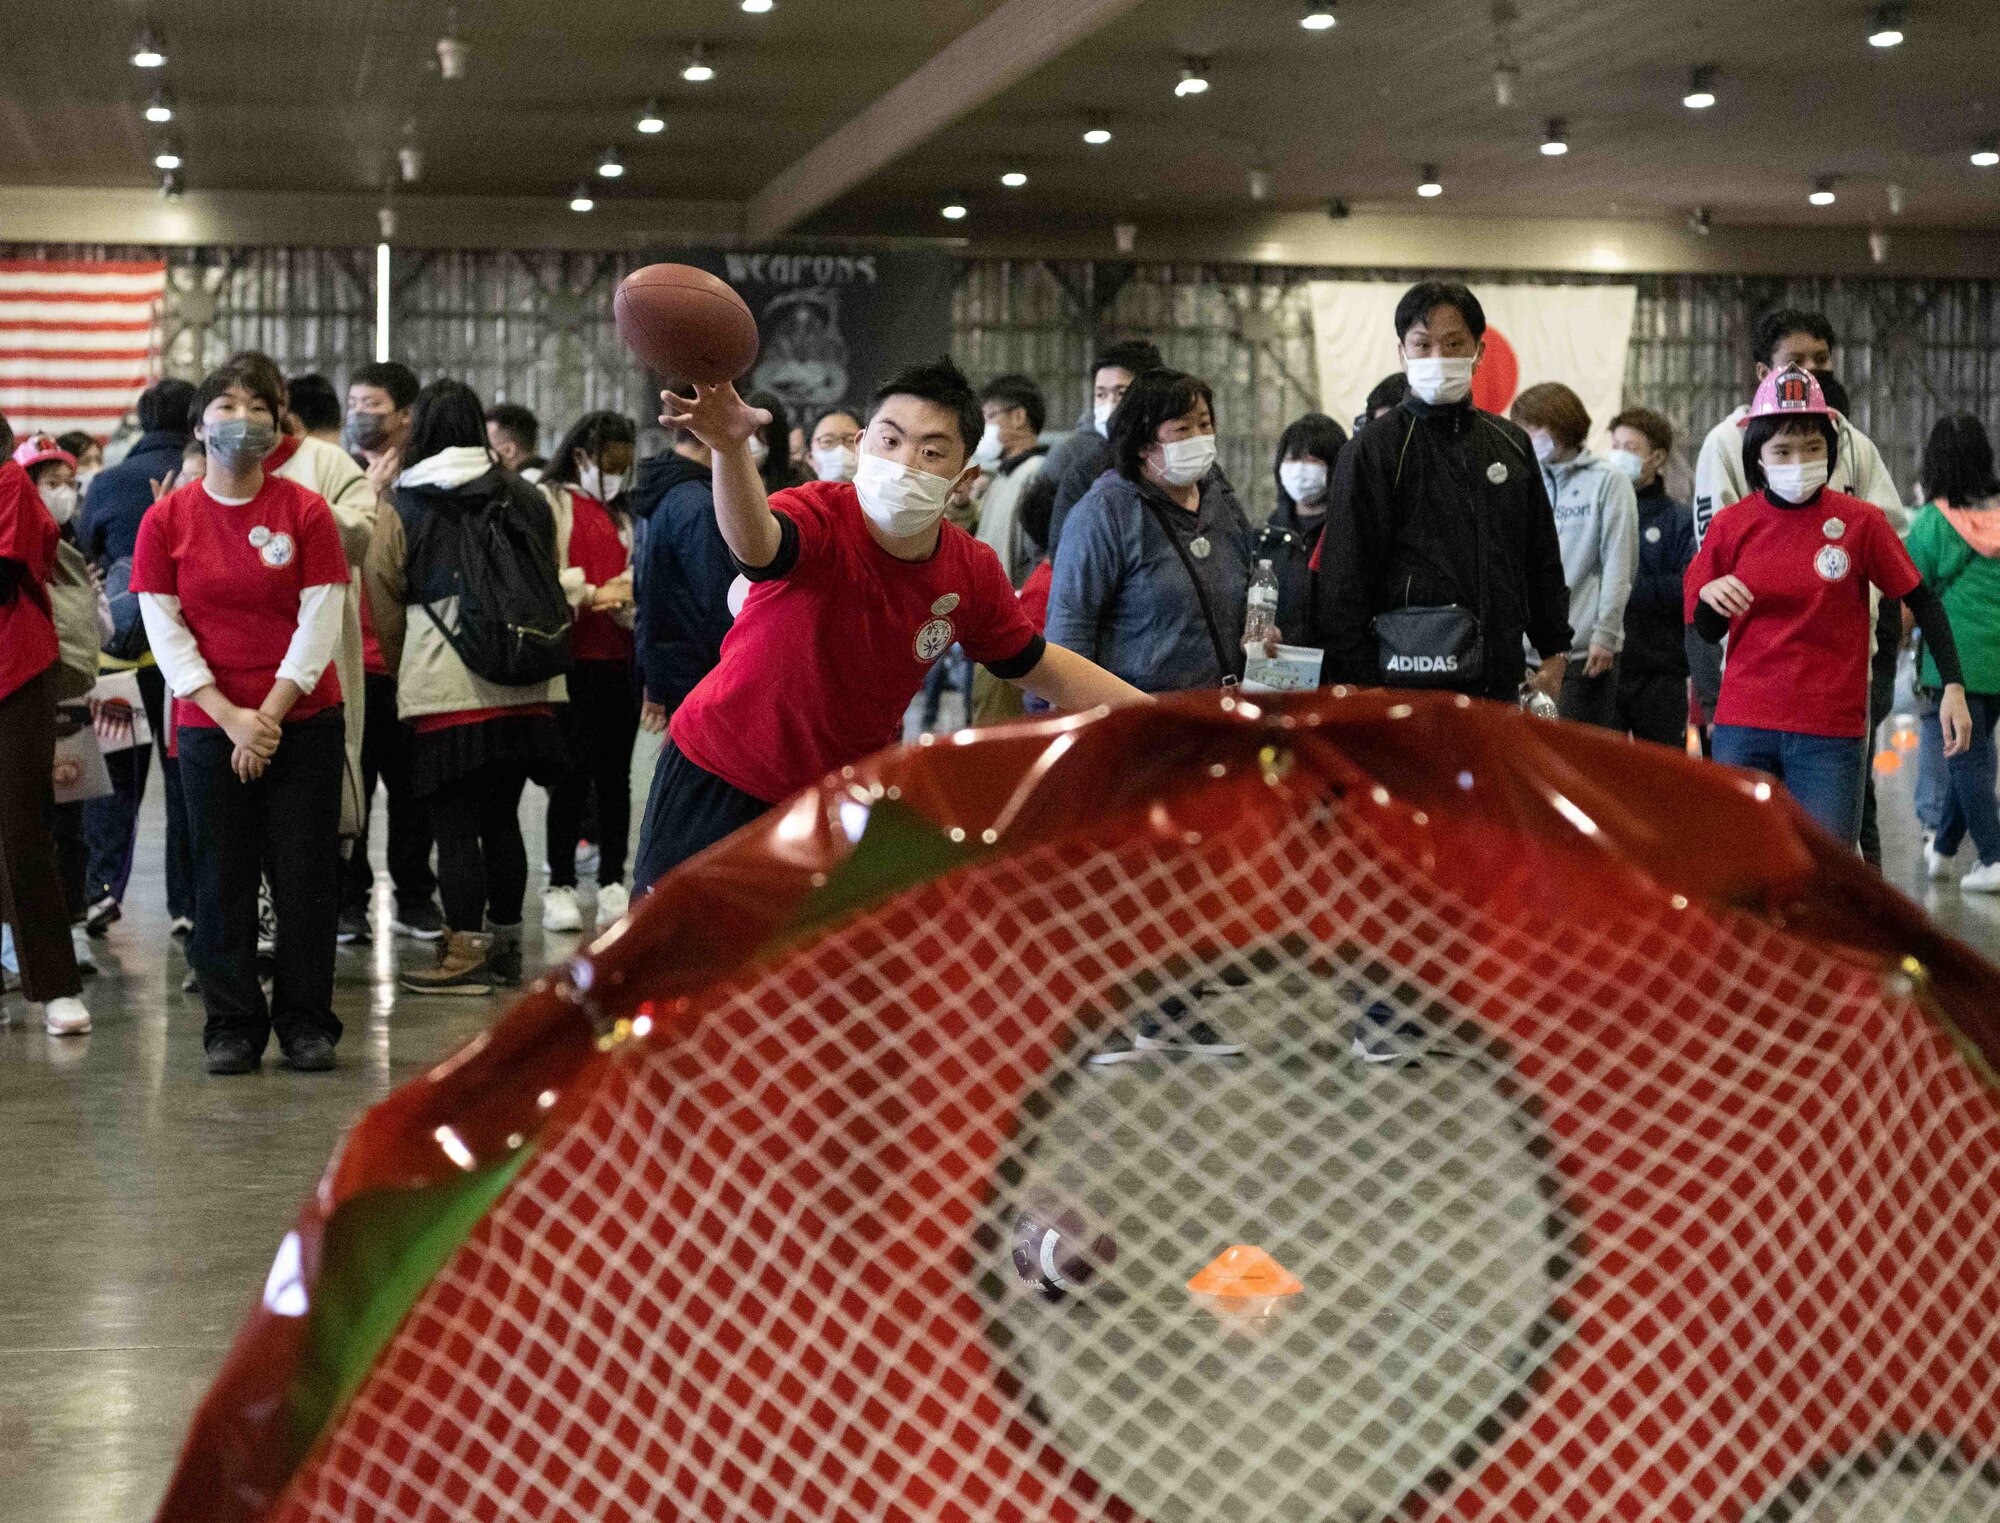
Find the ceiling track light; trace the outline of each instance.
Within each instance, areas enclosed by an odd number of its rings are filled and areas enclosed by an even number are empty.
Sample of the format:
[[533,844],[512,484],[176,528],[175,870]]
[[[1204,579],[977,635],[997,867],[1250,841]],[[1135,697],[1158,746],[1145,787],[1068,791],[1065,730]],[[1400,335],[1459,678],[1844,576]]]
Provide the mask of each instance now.
[[134,44],[130,59],[132,66],[143,69],[157,69],[163,67],[167,61],[162,42],[150,27],[142,30]]
[[1415,190],[1419,196],[1427,199],[1436,198],[1444,192],[1438,168],[1434,165],[1426,165],[1421,168],[1419,182]]
[[1323,31],[1331,29],[1337,24],[1334,0],[1304,0],[1304,9],[1299,23],[1302,28],[1311,31]]
[[713,80],[716,71],[708,59],[704,44],[697,42],[689,48],[681,73],[683,79],[692,83],[704,83]]
[[1100,119],[1087,120],[1082,133],[1082,141],[1087,145],[1095,147],[1107,146],[1113,139],[1113,134],[1107,123]]
[[1834,176],[1825,176],[1816,180],[1808,198],[1810,204],[1817,207],[1834,205],[1837,199]]
[[599,177],[606,179],[616,179],[625,175],[625,167],[615,147],[607,148],[597,164],[596,171]]
[[587,183],[579,183],[573,190],[569,203],[569,209],[577,213],[586,213],[593,210],[595,203]]
[[740,0],[740,9],[746,13],[756,15],[769,14],[775,7],[775,0]]
[[1190,58],[1185,60],[1174,93],[1178,98],[1186,98],[1206,93],[1210,87],[1208,76],[1208,60]]
[[957,201],[951,201],[942,206],[940,214],[946,220],[955,222],[963,220],[968,216],[968,211],[965,205]]
[[642,109],[635,122],[635,129],[642,134],[656,135],[665,131],[667,125],[660,102],[656,99],[647,103]]
[[155,153],[152,161],[155,168],[164,171],[179,171],[183,166],[183,157],[175,146],[170,144],[162,144]]
[[1683,105],[1690,110],[1703,110],[1713,107],[1716,103],[1715,85],[1717,77],[1717,69],[1711,65],[1697,66],[1692,72],[1688,91],[1683,97]]
[[1970,155],[1970,162],[1974,167],[1987,168],[2000,166],[2000,143],[1989,139],[1977,147]]
[[1546,122],[1543,141],[1540,145],[1540,151],[1544,156],[1559,157],[1568,154],[1569,148],[1566,121],[1560,118],[1551,118]]
[[1011,189],[1017,189],[1025,187],[1028,183],[1028,177],[1025,172],[1017,171],[1007,171],[1000,176],[1000,182],[1002,186]]
[[173,120],[174,112],[169,96],[164,89],[157,89],[144,109],[144,117],[147,122],[157,125],[163,125]]
[[1905,39],[1903,28],[1907,8],[1898,0],[1886,0],[1875,8],[1868,40],[1870,45],[1878,49],[1887,49],[1901,45]]

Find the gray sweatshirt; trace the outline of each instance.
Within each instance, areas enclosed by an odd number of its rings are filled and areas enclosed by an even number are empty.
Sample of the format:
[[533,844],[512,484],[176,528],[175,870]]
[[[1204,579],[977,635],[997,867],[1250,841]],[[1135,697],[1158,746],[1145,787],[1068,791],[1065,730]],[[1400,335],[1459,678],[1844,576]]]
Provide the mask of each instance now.
[[1567,462],[1543,466],[1544,482],[1553,508],[1565,577],[1570,593],[1569,617],[1574,655],[1586,654],[1594,644],[1622,651],[1624,614],[1635,576],[1638,556],[1638,515],[1635,491],[1629,479],[1587,449]]

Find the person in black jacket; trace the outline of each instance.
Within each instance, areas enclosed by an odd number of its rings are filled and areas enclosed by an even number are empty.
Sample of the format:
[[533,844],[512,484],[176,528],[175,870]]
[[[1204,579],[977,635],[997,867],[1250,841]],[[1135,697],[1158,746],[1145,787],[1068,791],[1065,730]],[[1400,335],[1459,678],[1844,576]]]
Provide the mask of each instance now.
[[1618,669],[1616,727],[1636,737],[1682,750],[1687,742],[1689,668],[1685,640],[1683,579],[1695,550],[1692,509],[1668,495],[1662,474],[1673,442],[1673,428],[1663,416],[1646,408],[1630,408],[1611,419],[1609,463],[1634,481],[1639,515],[1638,567],[1624,619],[1625,642]]
[[1076,430],[1053,446],[1041,470],[1041,480],[1050,484],[1048,532],[1044,542],[1053,559],[1069,511],[1115,463],[1108,432],[1111,415],[1136,376],[1165,366],[1159,348],[1147,340],[1130,340],[1109,345],[1091,363],[1092,396],[1089,410],[1079,418]]
[[739,574],[715,521],[710,450],[698,438],[683,432],[672,452],[642,463],[627,496],[628,506],[646,522],[635,563],[636,643],[643,684],[642,727],[661,734],[684,698],[719,662],[722,641],[735,621],[729,596]]
[[[1552,700],[1561,686],[1569,648],[1568,593],[1552,511],[1534,452],[1522,429],[1471,404],[1471,378],[1481,355],[1485,318],[1477,298],[1459,282],[1426,281],[1413,286],[1397,304],[1395,325],[1411,390],[1398,409],[1373,421],[1342,451],[1315,566],[1317,626],[1325,644],[1325,681],[1366,686],[1429,686],[1513,702],[1518,696],[1525,668],[1524,635],[1542,658],[1532,680]],[[1384,673],[1374,620],[1391,609],[1448,607],[1466,609],[1479,622],[1476,676],[1455,676],[1449,669],[1411,668],[1418,680]]]
[[187,419],[195,388],[184,380],[169,377],[156,382],[141,394],[136,408],[142,434],[122,461],[97,473],[85,495],[77,532],[78,544],[89,561],[101,567],[133,555],[141,521],[157,497],[174,488],[188,441]]
[[1311,559],[1319,544],[1336,463],[1349,435],[1329,416],[1312,411],[1291,423],[1280,437],[1273,466],[1277,484],[1277,507],[1258,535],[1252,561],[1269,560],[1277,577],[1279,594],[1277,618],[1281,639],[1288,644],[1311,645],[1313,634],[1312,581]]

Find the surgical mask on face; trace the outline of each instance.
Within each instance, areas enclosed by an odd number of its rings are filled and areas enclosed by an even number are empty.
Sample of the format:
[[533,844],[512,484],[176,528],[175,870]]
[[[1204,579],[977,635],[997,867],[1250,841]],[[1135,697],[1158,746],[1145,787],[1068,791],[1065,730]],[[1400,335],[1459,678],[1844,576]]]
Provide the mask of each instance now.
[[604,473],[595,462],[584,462],[579,471],[579,486],[583,493],[601,503],[610,503],[621,492],[625,479],[624,473]]
[[858,462],[858,452],[851,446],[837,446],[830,449],[814,449],[811,453],[812,463],[818,479],[827,482],[848,482],[855,479]]
[[1804,502],[1824,486],[1828,478],[1828,464],[1824,459],[1794,464],[1781,464],[1765,466],[1764,471],[1768,491],[1774,496],[1795,504]]
[[389,417],[384,414],[350,409],[346,416],[346,433],[350,446],[357,450],[367,452],[379,451],[387,445],[389,432]]
[[927,472],[915,470],[871,453],[859,456],[854,482],[863,511],[887,535],[898,538],[915,536],[931,528],[943,516],[953,481]]
[[1411,389],[1424,403],[1449,405],[1462,401],[1470,394],[1474,364],[1471,358],[1425,357],[1406,359],[1406,375]]
[[1609,464],[1617,471],[1636,483],[1644,476],[1646,468],[1646,459],[1638,453],[1621,449],[1613,449],[1607,456]]
[[1532,445],[1538,461],[1545,466],[1553,463],[1558,452],[1556,444],[1552,437],[1544,432],[1535,432],[1530,435]]
[[99,473],[100,468],[92,468],[77,471],[75,481],[76,489],[80,497],[88,491],[90,484]]
[[1101,436],[1108,439],[1109,423],[1117,404],[1111,401],[1099,401],[1094,404],[1093,415],[1095,431]]
[[1318,502],[1324,496],[1328,478],[1327,467],[1321,462],[1313,460],[1284,461],[1279,468],[1280,484],[1296,505],[1306,505]]
[[769,456],[769,449],[768,445],[761,435],[752,435],[749,441],[750,454],[754,464],[761,469]]
[[1213,466],[1216,458],[1216,439],[1213,433],[1162,443],[1161,477],[1173,486],[1185,486],[1200,481]]
[[982,463],[997,463],[1002,457],[1002,448],[1000,428],[996,421],[987,421],[973,458]]
[[205,443],[208,454],[230,469],[241,469],[261,461],[277,443],[277,434],[273,425],[264,419],[243,417],[226,419],[206,425]]
[[68,524],[75,515],[78,503],[78,491],[74,484],[66,484],[61,486],[43,488],[40,493],[44,504],[54,521],[60,526]]

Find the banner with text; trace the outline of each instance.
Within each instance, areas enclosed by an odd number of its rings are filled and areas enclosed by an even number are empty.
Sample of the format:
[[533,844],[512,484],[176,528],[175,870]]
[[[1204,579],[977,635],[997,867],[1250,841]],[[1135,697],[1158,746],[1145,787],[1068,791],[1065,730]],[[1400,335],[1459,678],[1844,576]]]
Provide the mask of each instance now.
[[[1636,306],[1636,287],[1625,285],[1498,285],[1476,290],[1488,321],[1484,357],[1474,376],[1474,400],[1481,408],[1504,416],[1519,390],[1544,381],[1561,381],[1577,393],[1593,421],[1592,448],[1602,448],[1607,423],[1622,407],[1622,389]],[[1310,284],[1322,408],[1346,427],[1358,416],[1373,385],[1400,367],[1393,318],[1396,304],[1409,286],[1403,282],[1321,281]]]

